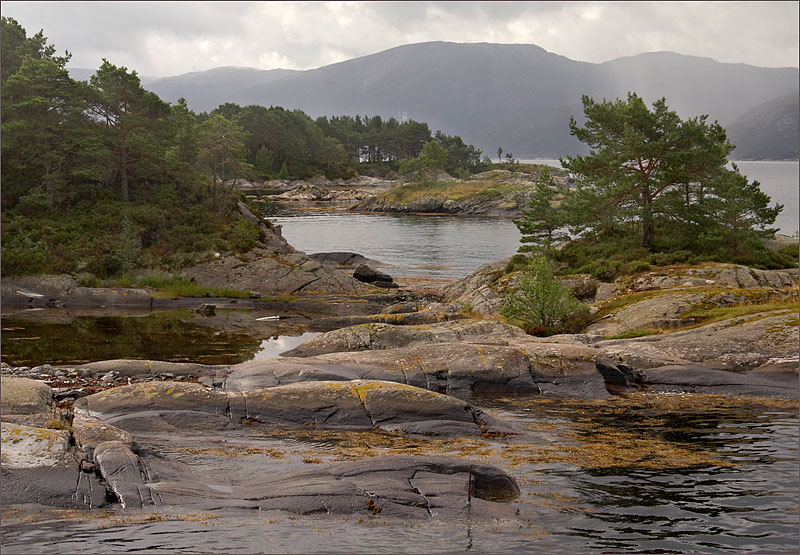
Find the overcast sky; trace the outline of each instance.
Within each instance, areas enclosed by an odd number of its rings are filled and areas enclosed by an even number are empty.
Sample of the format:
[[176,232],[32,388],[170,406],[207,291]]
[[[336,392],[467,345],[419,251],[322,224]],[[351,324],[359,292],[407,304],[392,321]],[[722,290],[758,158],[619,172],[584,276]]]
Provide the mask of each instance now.
[[771,67],[798,67],[798,2],[329,2],[2,2],[3,16],[16,18],[31,35],[42,29],[50,43],[73,54],[70,67],[97,68],[104,56],[112,63],[134,69],[142,76],[166,76],[224,66],[245,66],[263,69],[310,69],[411,43],[430,41],[512,43],[533,44],[578,61],[599,62],[650,51],[667,50],[729,62]]

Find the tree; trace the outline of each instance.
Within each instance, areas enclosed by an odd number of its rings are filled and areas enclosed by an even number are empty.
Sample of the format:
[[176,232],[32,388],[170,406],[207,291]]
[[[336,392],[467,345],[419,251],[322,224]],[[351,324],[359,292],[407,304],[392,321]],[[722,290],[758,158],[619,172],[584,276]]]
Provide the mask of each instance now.
[[562,231],[565,224],[562,214],[556,204],[556,192],[550,185],[550,172],[546,166],[541,169],[532,195],[527,204],[527,209],[522,211],[522,217],[513,221],[522,235],[520,240],[523,244],[518,251],[542,250],[546,256],[555,242],[567,239],[569,235]]
[[501,158],[503,151],[502,147],[498,147],[497,153],[498,155],[498,163],[501,163]]
[[[246,135],[243,129],[234,122],[225,118],[217,113],[213,113],[210,118],[200,125],[200,142],[203,158],[212,175],[212,202],[216,202],[218,190],[221,190],[219,214],[223,214],[227,195],[235,185],[235,179],[251,168],[245,161],[245,143]],[[231,180],[229,185],[225,187],[227,180]],[[222,187],[218,186],[218,179]]]
[[91,144],[89,122],[84,113],[85,86],[72,80],[64,66],[70,58],[54,56],[55,48],[47,44],[41,32],[27,39],[24,30],[14,19],[2,18],[2,155],[3,199],[5,206],[13,206],[24,195],[38,195],[50,210],[65,201],[73,194],[73,185],[79,176],[89,176],[96,168],[87,154],[98,146]]
[[746,261],[756,252],[764,250],[762,239],[774,236],[777,230],[766,227],[774,223],[783,206],[779,204],[769,207],[770,197],[761,191],[759,181],[750,181],[740,173],[738,168],[734,163],[733,170],[724,171],[709,183],[708,191],[703,201],[705,211],[711,224],[702,232],[701,241],[707,242],[709,246],[722,246],[727,252],[721,253],[723,258],[739,261]]
[[561,164],[574,174],[584,186],[584,192],[594,199],[592,212],[585,214],[587,227],[611,213],[616,221],[633,220],[640,228],[641,246],[653,251],[656,235],[656,221],[659,216],[670,217],[660,200],[671,192],[681,192],[684,198],[684,207],[688,207],[702,197],[704,184],[722,171],[726,163],[726,157],[734,147],[727,140],[724,129],[717,123],[708,124],[706,115],[684,121],[673,111],[669,110],[663,98],[654,102],[652,112],[636,94],[630,92],[626,100],[596,102],[588,96],[582,96],[586,122],[584,127],[578,127],[574,118],[570,118],[570,133],[590,147],[590,155],[562,158]]
[[168,129],[165,124],[170,108],[153,93],[143,89],[136,71],[129,71],[124,67],[116,67],[103,58],[103,64],[89,80],[93,89],[89,102],[89,111],[105,129],[103,135],[110,154],[107,180],[119,186],[121,200],[130,201],[130,179],[137,175],[145,181],[154,174],[157,166],[165,164],[163,154],[167,149]]
[[569,292],[564,290],[561,284],[554,276],[553,264],[542,254],[534,254],[530,259],[527,270],[520,275],[517,288],[508,295],[506,304],[501,310],[501,314],[507,318],[523,321],[527,333],[557,333],[567,326],[569,317],[574,314],[589,311]]
[[177,191],[179,198],[184,198],[186,178],[196,160],[198,151],[198,139],[194,112],[188,109],[184,98],[180,98],[176,105],[171,106],[170,120],[173,134],[173,143],[167,153],[167,158],[177,172]]

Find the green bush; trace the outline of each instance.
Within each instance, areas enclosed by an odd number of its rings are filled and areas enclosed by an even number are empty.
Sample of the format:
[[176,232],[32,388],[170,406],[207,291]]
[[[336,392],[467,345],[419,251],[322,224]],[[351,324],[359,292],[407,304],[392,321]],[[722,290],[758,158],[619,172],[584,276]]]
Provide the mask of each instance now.
[[572,294],[564,289],[554,275],[553,264],[542,255],[533,255],[530,260],[527,270],[520,276],[517,287],[508,295],[507,303],[501,310],[501,314],[510,320],[520,322],[527,333],[537,335],[551,335],[557,333],[578,331],[588,323],[589,313],[588,308],[577,300]]

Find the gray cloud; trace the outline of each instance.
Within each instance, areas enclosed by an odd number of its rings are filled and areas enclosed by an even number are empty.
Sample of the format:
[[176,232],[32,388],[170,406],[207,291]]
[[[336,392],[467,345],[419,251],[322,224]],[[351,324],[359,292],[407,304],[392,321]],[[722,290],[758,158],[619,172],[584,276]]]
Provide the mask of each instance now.
[[31,34],[42,29],[53,45],[73,52],[73,67],[98,67],[101,57],[151,76],[170,75],[228,65],[274,68],[307,69],[362,56],[404,44],[436,40],[466,42],[530,43],[576,60],[598,62],[655,50],[670,50],[685,54],[710,57],[718,61],[774,67],[798,65],[798,2],[16,2],[3,2],[3,15],[16,18]]

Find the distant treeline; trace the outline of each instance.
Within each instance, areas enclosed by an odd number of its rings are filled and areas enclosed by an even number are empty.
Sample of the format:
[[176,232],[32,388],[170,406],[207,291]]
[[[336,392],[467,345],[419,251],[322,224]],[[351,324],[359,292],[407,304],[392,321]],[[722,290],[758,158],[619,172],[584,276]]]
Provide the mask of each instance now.
[[172,183],[181,197],[191,184],[207,183],[207,192],[222,206],[230,192],[222,184],[234,177],[299,179],[322,173],[332,178],[353,176],[362,170],[397,171],[399,162],[419,157],[426,142],[435,141],[448,153],[444,170],[461,175],[482,170],[481,152],[456,137],[431,132],[426,123],[364,116],[320,117],[315,121],[301,111],[291,111],[278,107],[222,105],[210,113],[194,114],[182,99],[172,106],[142,87],[136,72],[106,61],[88,81],[71,80],[65,67],[70,55],[58,56],[41,32],[29,38],[16,20],[2,18],[2,163],[4,207],[13,207],[25,197],[55,207],[91,193],[90,189],[100,187],[116,191],[122,201],[147,197],[154,186]]

